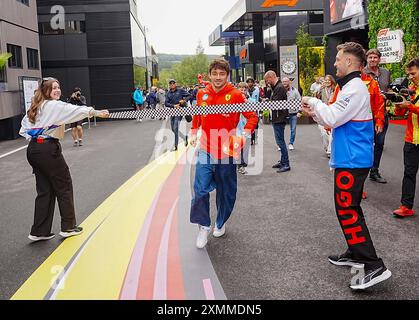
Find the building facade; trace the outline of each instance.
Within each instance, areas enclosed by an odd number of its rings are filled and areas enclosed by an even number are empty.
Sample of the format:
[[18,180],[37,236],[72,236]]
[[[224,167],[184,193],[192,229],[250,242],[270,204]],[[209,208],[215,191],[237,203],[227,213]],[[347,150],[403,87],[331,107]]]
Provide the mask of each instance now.
[[336,71],[334,64],[337,51],[336,47],[340,44],[349,41],[360,43],[367,50],[369,42],[368,29],[368,2],[360,0],[351,1],[343,0],[324,0],[324,11],[325,15],[324,27],[324,31],[326,38],[325,67],[326,74],[335,75]]
[[[138,0],[38,0],[38,13],[42,68],[43,75],[55,77],[60,80],[64,97],[68,97],[74,87],[80,87],[87,99],[88,104],[98,108],[119,109],[125,109],[131,107],[131,95],[136,85],[147,89],[152,83],[152,79],[158,77],[153,66],[157,61],[153,54],[152,48],[147,40],[145,30],[138,19]],[[60,13],[64,13],[65,21],[60,20]],[[60,22],[64,24],[59,28],[55,27]]]
[[[273,70],[280,74],[288,75],[283,71],[291,72],[291,59],[284,59],[284,55],[292,56],[291,51],[295,51],[293,59],[298,60],[298,54],[295,48],[297,30],[302,24],[306,25],[306,31],[315,39],[317,46],[322,46],[323,32],[323,11],[324,7],[323,0],[276,1],[256,0],[239,0],[224,17],[222,22],[221,31],[216,30],[210,37],[210,45],[225,45],[228,59],[234,61],[239,59],[239,65],[233,72],[233,81],[241,81],[250,76],[261,80],[266,70]],[[292,75],[297,72],[294,85],[298,85],[298,69],[292,71]],[[239,34],[234,38],[225,36],[234,32]],[[252,37],[248,37],[247,32],[252,32]],[[299,61],[292,61],[296,65]]]
[[0,52],[8,52],[13,55],[8,61],[4,69],[0,70],[0,140],[11,139],[17,138],[21,119],[25,109],[22,101],[21,82],[23,77],[27,77],[36,79],[40,79],[41,73],[39,54],[40,50],[39,45],[37,14],[36,0],[2,0],[0,3]]

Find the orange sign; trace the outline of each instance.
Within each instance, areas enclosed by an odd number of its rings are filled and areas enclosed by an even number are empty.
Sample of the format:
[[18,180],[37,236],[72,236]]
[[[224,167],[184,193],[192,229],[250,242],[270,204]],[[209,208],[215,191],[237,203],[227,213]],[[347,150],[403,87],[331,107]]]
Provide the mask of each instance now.
[[261,7],[266,8],[268,8],[276,6],[283,6],[287,5],[289,7],[293,7],[297,4],[299,0],[265,0],[265,1],[261,6]]
[[246,60],[247,54],[247,49],[245,48],[243,49],[242,50],[240,54],[240,59],[244,60],[245,58]]
[[388,32],[390,29],[388,28],[386,29],[382,29],[379,31],[377,36],[379,37],[386,36]]

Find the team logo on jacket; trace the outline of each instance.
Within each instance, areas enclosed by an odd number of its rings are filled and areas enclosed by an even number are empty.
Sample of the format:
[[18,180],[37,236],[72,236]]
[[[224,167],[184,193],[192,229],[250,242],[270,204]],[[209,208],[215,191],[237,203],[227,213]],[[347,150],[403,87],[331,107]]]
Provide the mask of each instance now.
[[227,102],[231,100],[232,96],[229,94],[228,93],[225,97],[225,99]]
[[202,102],[201,106],[205,107],[206,105],[207,107],[207,103],[206,102]]
[[209,98],[208,94],[204,94],[203,99],[202,97],[203,101],[209,100],[207,99]]

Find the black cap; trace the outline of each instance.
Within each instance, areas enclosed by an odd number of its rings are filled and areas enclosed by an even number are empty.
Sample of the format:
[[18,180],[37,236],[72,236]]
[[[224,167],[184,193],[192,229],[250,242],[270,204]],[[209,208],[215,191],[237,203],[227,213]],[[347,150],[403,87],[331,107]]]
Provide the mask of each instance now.
[[168,83],[171,84],[172,83],[176,83],[176,80],[174,79],[170,79]]

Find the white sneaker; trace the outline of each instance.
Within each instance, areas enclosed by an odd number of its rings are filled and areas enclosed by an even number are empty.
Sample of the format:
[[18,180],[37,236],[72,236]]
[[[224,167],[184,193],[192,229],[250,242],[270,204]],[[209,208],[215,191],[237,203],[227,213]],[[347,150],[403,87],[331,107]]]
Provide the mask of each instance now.
[[208,241],[208,236],[210,231],[210,227],[208,227],[200,226],[199,229],[198,238],[197,236],[196,244],[197,248],[201,249],[205,247]]
[[291,144],[289,144],[289,150],[294,150],[295,149],[293,145]]
[[239,173],[244,175],[245,174],[248,172],[246,171],[245,167],[240,167],[238,170]]
[[43,241],[53,239],[55,236],[55,234],[51,233],[49,235],[45,236],[35,236],[30,234],[28,237],[30,240],[34,242],[39,241]]
[[213,236],[218,238],[219,237],[223,236],[225,233],[225,224],[220,228],[222,229],[218,229],[218,227],[216,226],[214,227]]
[[79,235],[83,233],[83,228],[77,226],[73,228],[68,230],[62,231],[58,234],[63,237],[66,238]]

